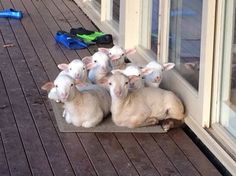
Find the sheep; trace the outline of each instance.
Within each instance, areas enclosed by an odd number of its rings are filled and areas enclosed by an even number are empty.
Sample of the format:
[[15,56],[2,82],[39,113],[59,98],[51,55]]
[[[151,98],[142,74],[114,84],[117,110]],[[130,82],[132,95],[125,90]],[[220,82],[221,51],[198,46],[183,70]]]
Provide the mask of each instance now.
[[[112,119],[115,124],[119,126],[125,126],[123,127],[133,128],[152,125],[158,124],[159,120],[175,119],[183,122],[184,116],[184,107],[181,101],[173,92],[165,90],[159,88],[147,87],[133,91],[128,91],[130,81],[133,81],[123,74],[119,72],[115,72],[108,80],[109,89],[112,101],[111,106]],[[170,124],[163,124],[162,126],[165,131],[167,131],[171,128]]]
[[110,111],[111,98],[107,90],[97,85],[91,85],[83,87],[79,89],[76,88],[74,79],[67,75],[60,75],[55,79],[54,83],[51,83],[52,87],[50,88],[55,88],[60,101],[64,103],[65,117],[67,123],[71,123],[76,126],[80,127],[81,126],[87,128],[93,127],[100,123],[104,117],[108,115]]
[[163,78],[163,72],[165,71],[170,70],[176,65],[173,63],[169,63],[159,64],[159,63],[155,61],[150,61],[146,66],[141,69],[144,76],[145,84],[145,86],[149,87],[153,87],[158,88]]
[[111,69],[110,63],[109,62],[109,58],[106,53],[100,52],[96,52],[91,56],[87,56],[82,59],[82,61],[86,64],[87,68],[89,71],[88,77],[91,82],[96,84],[100,84],[105,77],[110,73]]
[[128,65],[125,63],[125,59],[127,55],[135,53],[137,51],[134,49],[130,49],[126,50],[121,47],[117,45],[115,45],[111,48],[98,48],[98,51],[106,53],[109,56],[112,67],[112,69],[123,69]]
[[130,82],[130,86],[129,88],[130,90],[134,90],[139,89],[144,87],[144,80],[142,78],[142,74],[141,69],[137,66],[133,65],[129,65],[131,66],[127,66],[124,70],[118,69],[110,71],[113,73],[117,72],[117,71],[122,73],[128,77],[132,77],[132,82]]
[[[76,85],[79,86],[84,86],[88,84],[90,84],[90,82],[87,77],[87,71],[86,66],[82,61],[78,59],[75,59],[68,64],[63,63],[58,65],[58,68],[62,70],[58,75],[59,76],[64,74],[67,75],[71,76],[72,78],[76,80]],[[51,82],[46,82],[41,88],[44,90],[48,91],[48,98],[57,102],[59,102],[58,97],[58,96],[56,93],[55,88],[51,88]]]
[[87,74],[87,69],[85,63],[84,63],[79,59],[75,59],[73,60],[68,64],[63,63],[58,65],[58,68],[63,71],[70,76],[75,79],[78,80],[77,82],[77,86],[78,84],[82,86],[83,86],[90,83],[90,82],[87,75],[88,73]]

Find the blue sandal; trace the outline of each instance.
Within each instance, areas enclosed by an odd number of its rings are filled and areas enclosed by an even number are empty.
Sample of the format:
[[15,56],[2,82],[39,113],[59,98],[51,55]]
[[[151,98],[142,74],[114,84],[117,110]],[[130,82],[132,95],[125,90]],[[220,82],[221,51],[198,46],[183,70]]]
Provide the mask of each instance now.
[[12,9],[7,9],[3,10],[0,10],[0,17],[4,18],[8,18],[21,19],[23,17],[23,13],[20,11]]
[[78,38],[64,31],[58,31],[56,34],[55,39],[56,41],[64,46],[69,49],[83,49],[88,47],[88,44],[84,42]]

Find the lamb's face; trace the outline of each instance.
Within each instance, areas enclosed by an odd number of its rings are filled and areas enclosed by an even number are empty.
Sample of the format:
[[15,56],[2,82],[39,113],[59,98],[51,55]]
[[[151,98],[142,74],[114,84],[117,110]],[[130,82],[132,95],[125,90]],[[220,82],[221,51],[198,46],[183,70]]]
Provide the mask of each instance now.
[[124,50],[120,47],[116,45],[114,46],[113,47],[109,49],[108,55],[111,59],[115,56],[117,58],[119,58],[125,55],[125,50]]
[[114,98],[124,98],[126,97],[128,93],[129,83],[129,78],[123,74],[118,72],[117,72],[113,74],[108,80],[109,87],[111,96]]
[[74,60],[69,64],[68,65],[68,76],[69,74],[72,78],[77,79],[83,80],[87,74],[87,70],[85,65],[81,60],[77,59],[75,60]]
[[75,90],[75,86],[74,79],[73,80],[70,76],[66,75],[61,75],[59,76],[55,79],[54,84],[58,97],[61,102],[65,102],[74,95]]
[[92,68],[99,67],[103,69],[104,71],[109,72],[111,68],[110,65],[109,61],[109,57],[107,56],[108,55],[102,52],[96,52],[92,57]]
[[144,67],[143,71],[144,77],[146,81],[146,82],[151,83],[157,84],[156,85],[156,87],[158,87],[162,79],[162,76],[165,69],[164,69],[163,65],[160,64],[154,61],[153,61],[149,63]]

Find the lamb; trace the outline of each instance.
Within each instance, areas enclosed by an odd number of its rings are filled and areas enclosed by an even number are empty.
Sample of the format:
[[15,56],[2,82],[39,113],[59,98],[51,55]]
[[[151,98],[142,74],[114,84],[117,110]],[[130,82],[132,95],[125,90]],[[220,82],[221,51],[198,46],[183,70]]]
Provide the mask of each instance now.
[[55,87],[57,95],[59,96],[60,101],[64,103],[65,114],[65,118],[67,123],[71,123],[76,126],[80,127],[81,126],[87,128],[93,127],[100,123],[104,117],[108,115],[110,111],[111,99],[109,94],[106,89],[101,87],[97,85],[91,85],[83,87],[79,89],[76,88],[74,79],[67,75],[59,75],[51,86]]
[[101,52],[97,52],[92,55],[93,56],[88,56],[83,58],[82,61],[86,64],[87,68],[89,71],[88,77],[91,82],[96,84],[100,84],[105,77],[110,73],[111,69],[111,67],[109,62],[109,58],[106,53]]
[[107,54],[109,56],[112,67],[112,69],[123,69],[128,65],[125,63],[125,59],[127,55],[135,53],[137,51],[134,49],[130,49],[126,50],[117,45],[115,45],[111,48],[98,48],[98,51],[103,52]]
[[[133,91],[128,91],[129,85],[131,80],[126,76],[122,73],[116,72],[109,78],[108,82],[112,101],[111,108],[112,118],[114,123],[119,126],[125,126],[123,127],[133,128],[145,126],[158,124],[159,120],[175,119],[181,121],[185,118],[184,111],[184,107],[181,101],[173,92],[165,90],[159,88],[147,87]],[[167,131],[171,128],[170,124],[163,124],[162,126],[165,131]]]
[[158,88],[163,78],[163,72],[169,70],[170,70],[176,65],[173,63],[169,63],[159,64],[159,63],[155,61],[150,61],[146,66],[141,69],[144,76],[145,84],[145,86],[149,87],[153,87]]
[[130,86],[129,88],[130,90],[134,90],[139,89],[144,87],[144,80],[142,78],[142,74],[141,69],[137,66],[133,65],[129,65],[131,66],[127,66],[124,70],[118,69],[110,71],[113,73],[118,72],[124,73],[123,74],[130,78],[132,77],[132,82],[130,82]]
[[62,70],[66,74],[67,74],[73,78],[77,80],[77,85],[78,83],[82,86],[90,83],[90,82],[87,75],[88,75],[87,70],[85,63],[84,63],[79,59],[75,59],[73,60],[68,64],[63,63],[58,65],[58,68]]
[[[90,84],[90,82],[87,77],[87,71],[86,66],[82,61],[78,59],[75,59],[68,64],[63,63],[58,65],[58,68],[62,70],[58,75],[58,76],[63,75],[68,75],[72,77],[72,78],[76,80],[76,84],[80,86],[84,86],[88,84]],[[51,82],[46,82],[41,88],[44,90],[48,91],[48,98],[57,102],[59,102],[58,97],[58,96],[54,87],[52,88]]]

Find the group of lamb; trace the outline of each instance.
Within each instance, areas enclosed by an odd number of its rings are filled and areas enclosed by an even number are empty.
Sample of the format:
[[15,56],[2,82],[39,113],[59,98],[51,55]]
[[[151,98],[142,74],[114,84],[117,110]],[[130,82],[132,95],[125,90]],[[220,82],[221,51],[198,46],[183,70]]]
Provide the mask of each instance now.
[[97,52],[91,56],[84,57],[82,60],[76,59],[67,64],[59,64],[58,66],[61,71],[53,82],[45,83],[41,88],[48,91],[48,98],[57,102],[63,103],[64,109],[63,116],[67,123],[71,123],[76,126],[88,128],[96,126],[111,112],[113,121],[116,125],[131,128],[153,125],[157,124],[162,120],[162,126],[165,131],[169,130],[173,126],[173,122],[168,119],[173,119],[182,121],[184,117],[184,108],[182,103],[176,95],[170,91],[164,90],[159,87],[162,77],[163,72],[174,67],[174,63],[160,64],[154,60],[141,68],[131,63],[125,63],[126,56],[135,52],[135,49],[126,50],[116,45],[111,48],[99,48]]

